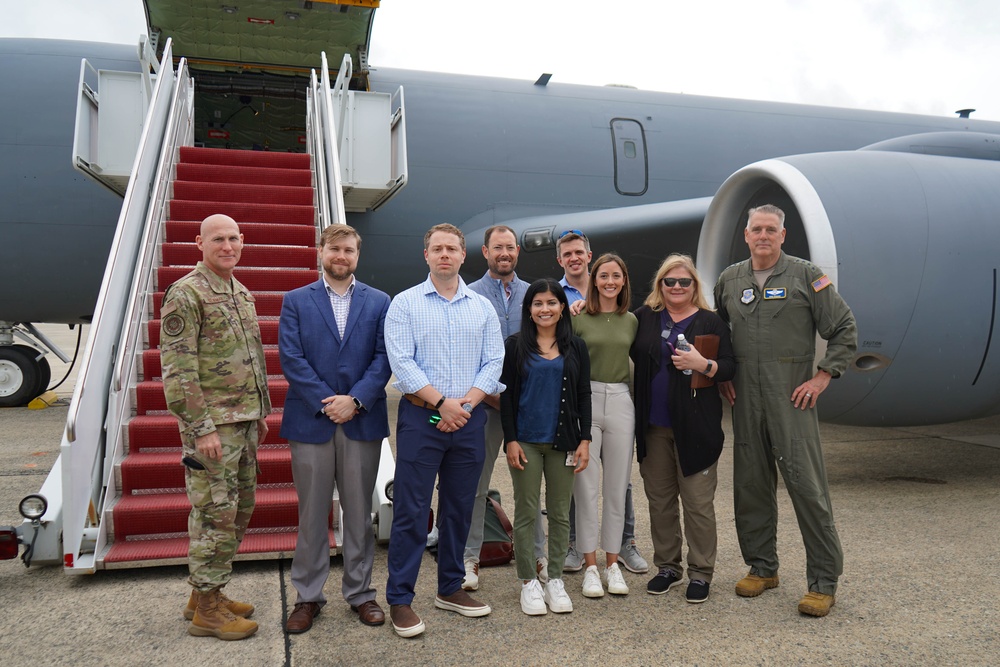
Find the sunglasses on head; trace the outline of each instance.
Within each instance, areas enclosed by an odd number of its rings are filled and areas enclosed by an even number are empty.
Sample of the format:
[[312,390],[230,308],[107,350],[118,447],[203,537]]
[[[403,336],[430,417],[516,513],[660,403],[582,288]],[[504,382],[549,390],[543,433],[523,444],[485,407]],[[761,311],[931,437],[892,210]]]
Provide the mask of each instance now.
[[586,238],[586,235],[582,231],[574,229],[570,229],[572,230],[567,230],[563,232],[559,235],[559,239],[570,234],[574,234],[583,238]]
[[664,285],[671,288],[676,286],[679,283],[682,288],[686,288],[690,286],[693,282],[693,278],[682,278],[666,277],[662,279]]

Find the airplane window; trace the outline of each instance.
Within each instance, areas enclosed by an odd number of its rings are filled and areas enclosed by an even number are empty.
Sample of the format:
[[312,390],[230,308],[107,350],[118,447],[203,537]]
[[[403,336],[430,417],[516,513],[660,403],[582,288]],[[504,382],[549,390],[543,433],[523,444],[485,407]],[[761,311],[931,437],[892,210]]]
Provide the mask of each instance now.
[[631,141],[625,141],[624,144],[624,153],[626,158],[636,158],[636,149],[635,142]]

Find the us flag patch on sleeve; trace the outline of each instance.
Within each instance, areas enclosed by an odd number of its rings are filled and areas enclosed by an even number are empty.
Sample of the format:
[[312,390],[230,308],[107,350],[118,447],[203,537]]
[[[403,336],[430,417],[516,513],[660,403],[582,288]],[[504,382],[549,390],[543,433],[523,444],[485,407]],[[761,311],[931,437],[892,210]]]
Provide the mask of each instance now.
[[816,280],[811,283],[814,292],[818,292],[832,284],[832,282],[828,276],[825,274]]

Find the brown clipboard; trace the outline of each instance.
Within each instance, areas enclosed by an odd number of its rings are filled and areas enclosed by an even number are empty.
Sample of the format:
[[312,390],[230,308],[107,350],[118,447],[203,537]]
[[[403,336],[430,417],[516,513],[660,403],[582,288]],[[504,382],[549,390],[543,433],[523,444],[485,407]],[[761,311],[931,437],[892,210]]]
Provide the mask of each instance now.
[[[720,339],[718,335],[712,334],[694,336],[694,346],[705,359],[716,360],[718,356],[719,343]],[[691,388],[694,389],[706,388],[714,385],[714,381],[705,375],[696,371],[692,374],[691,381]]]

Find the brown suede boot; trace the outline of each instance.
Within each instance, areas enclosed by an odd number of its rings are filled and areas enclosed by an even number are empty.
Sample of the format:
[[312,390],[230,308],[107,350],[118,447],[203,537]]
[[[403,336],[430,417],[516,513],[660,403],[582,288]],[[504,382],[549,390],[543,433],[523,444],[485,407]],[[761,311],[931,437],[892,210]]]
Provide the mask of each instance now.
[[235,616],[228,608],[221,603],[221,589],[215,589],[207,593],[196,593],[197,603],[194,616],[188,630],[190,635],[199,636],[212,636],[224,640],[237,640],[246,638],[257,632],[258,626],[256,622]]
[[[220,601],[221,605],[226,607],[233,615],[243,618],[249,618],[253,613],[255,609],[252,604],[231,600],[220,590]],[[184,618],[189,621],[193,619],[197,605],[197,593],[193,588],[186,607],[183,611]]]

